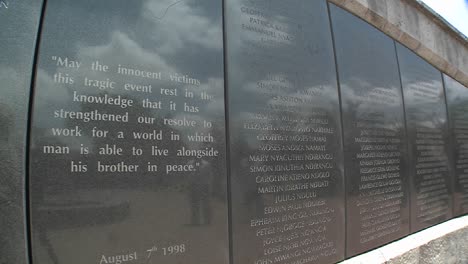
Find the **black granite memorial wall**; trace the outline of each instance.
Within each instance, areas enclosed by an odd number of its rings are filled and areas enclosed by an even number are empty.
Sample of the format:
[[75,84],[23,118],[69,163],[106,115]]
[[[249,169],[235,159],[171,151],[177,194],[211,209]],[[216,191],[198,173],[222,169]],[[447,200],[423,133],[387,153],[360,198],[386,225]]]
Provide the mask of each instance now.
[[326,2],[305,0],[283,1],[255,1],[238,0],[226,2],[226,30],[227,34],[226,51],[229,120],[232,212],[232,245],[233,263],[245,264],[274,263],[331,263],[344,259],[344,203],[341,131],[337,85],[329,21]]
[[394,41],[368,24],[347,12],[331,4],[332,27],[334,31],[337,63],[339,76],[344,137],[344,161],[346,184],[346,238],[347,256],[355,255],[374,248],[408,234],[409,228],[407,157],[403,104]]
[[41,0],[27,2],[0,0],[0,212],[0,264],[50,263],[55,264],[109,263],[260,264],[333,263],[378,247],[414,232],[468,212],[468,89],[361,19],[324,0],[172,0],[98,1],[47,0],[43,10]]
[[65,263],[69,264],[98,263],[202,263],[213,264],[228,263],[228,253],[225,136],[222,15],[221,1],[186,0],[175,3],[171,1],[94,1],[48,0],[45,12],[43,30],[41,38],[33,109],[30,168],[32,253],[34,263]]
[[30,96],[30,90],[37,33],[38,33],[42,1],[38,0],[29,1],[0,1],[0,215],[0,264],[27,264],[27,215],[25,182],[26,178],[26,163],[28,111]]
[[411,182],[411,231],[414,232],[449,219],[452,215],[452,198],[451,191],[452,180],[450,174],[448,151],[448,136],[447,111],[441,73],[410,50],[398,44],[397,47],[405,105],[407,129],[409,148],[409,167]]
[[449,121],[449,137],[451,140],[450,148],[452,156],[452,165],[454,181],[453,198],[453,212],[455,216],[466,214],[468,213],[468,89],[461,84],[450,77],[444,74],[443,78],[445,86],[446,95],[446,99],[448,107]]

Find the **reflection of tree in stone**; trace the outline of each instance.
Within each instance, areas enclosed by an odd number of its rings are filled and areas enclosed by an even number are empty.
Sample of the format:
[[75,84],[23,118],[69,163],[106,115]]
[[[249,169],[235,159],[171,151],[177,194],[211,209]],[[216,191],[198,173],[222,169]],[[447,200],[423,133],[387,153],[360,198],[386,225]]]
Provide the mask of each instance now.
[[65,146],[64,142],[59,137],[49,136],[45,136],[51,134],[50,129],[35,127],[34,130],[34,144],[31,148],[31,162],[30,167],[32,168],[31,179],[31,185],[34,186],[34,191],[31,193],[32,199],[39,201],[44,201],[48,199],[48,197],[61,193],[67,193],[74,189],[73,178],[68,177],[69,175],[69,166],[71,155],[51,154],[45,154],[43,151],[44,146]]
[[[11,246],[22,244],[17,241],[10,241],[18,236],[17,231],[23,229],[21,221],[10,221],[13,219],[7,216],[10,214],[15,215],[22,215],[22,199],[17,199],[24,193],[15,188],[22,186],[20,177],[10,177],[10,175],[16,175],[15,170],[14,163],[8,161],[13,160],[17,160],[19,152],[14,148],[10,148],[11,141],[10,140],[11,130],[13,126],[12,118],[13,114],[9,109],[0,104],[0,161],[0,169],[2,174],[2,178],[0,181],[0,207],[2,214],[6,214],[6,217],[0,217],[0,226],[3,227],[2,234],[0,237],[0,252],[15,252],[15,248]],[[0,254],[0,263],[13,263],[16,261],[12,254]],[[15,144],[14,147],[21,146],[22,148],[22,144]],[[3,175],[8,175],[4,178]]]
[[[225,167],[225,163],[224,159],[226,158],[224,153],[225,151],[224,147],[225,131],[225,126],[219,126],[214,124],[210,132],[212,133],[215,140],[215,143],[210,144],[221,152],[218,157],[211,157],[210,160],[211,166],[211,170],[217,172],[217,175],[213,175],[212,182],[213,189],[212,193],[214,197],[216,197],[222,201],[226,200],[227,178],[225,175],[226,171]],[[220,120],[220,122],[224,122],[224,120]],[[223,147],[220,149],[221,145]]]
[[[190,183],[188,196],[191,210],[191,225],[206,225],[210,224],[212,215],[211,204],[211,198],[213,191],[213,184],[215,178],[220,178],[219,175],[215,175],[215,171],[213,168],[215,161],[205,158],[194,160],[189,161],[192,164],[197,162],[200,164],[196,173],[191,173]],[[210,146],[205,143],[201,148]]]
[[232,168],[238,173],[232,179],[233,188],[235,189],[232,191],[243,195],[242,200],[237,202],[236,204],[241,204],[244,209],[248,208],[250,210],[254,211],[258,208],[264,207],[260,197],[259,199],[256,187],[255,177],[251,177],[248,164],[248,160],[249,154],[254,154],[258,151],[250,145],[247,139],[252,136],[241,128],[243,121],[242,119],[238,120],[238,127],[231,129],[234,131],[241,131],[241,133],[232,133],[231,138],[233,143],[231,146],[231,158]]

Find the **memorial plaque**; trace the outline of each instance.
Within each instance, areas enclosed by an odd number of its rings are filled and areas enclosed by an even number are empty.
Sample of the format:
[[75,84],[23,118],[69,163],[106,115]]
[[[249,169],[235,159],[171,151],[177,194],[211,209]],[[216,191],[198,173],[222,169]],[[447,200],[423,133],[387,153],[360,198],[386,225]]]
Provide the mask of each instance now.
[[330,28],[326,1],[295,0],[286,2],[281,0],[257,1],[235,0],[226,2],[227,59],[228,79],[230,151],[231,155],[232,242],[233,264],[302,263],[334,263],[344,258],[344,201],[341,133],[338,94]]
[[450,77],[444,74],[444,80],[449,119],[449,136],[451,140],[451,147],[452,161],[452,169],[454,178],[453,201],[453,212],[455,216],[466,214],[468,213],[468,88],[467,88]]
[[47,4],[40,48],[33,110],[30,172],[31,182],[32,251],[34,263],[99,264],[116,263],[213,264],[228,263],[228,241],[226,185],[226,168],[222,26],[222,2],[214,0],[195,0],[175,1],[165,0],[133,1],[115,0],[95,1],[49,0]]
[[407,153],[403,104],[394,41],[375,28],[351,14],[333,5],[330,5],[336,52],[342,103],[342,111],[344,138],[346,191],[347,198],[346,203],[347,256],[352,256],[379,246],[408,234],[409,228],[407,165],[406,159]]
[[451,198],[451,180],[449,168],[448,149],[448,130],[446,105],[441,73],[431,65],[403,46],[398,43],[397,50],[400,68],[406,114],[407,132],[408,136],[409,166],[411,186],[411,231],[415,232],[448,219],[452,216]]
[[26,171],[25,162],[28,108],[35,47],[42,4],[42,0],[22,1],[0,0],[0,213],[0,264],[27,264],[26,217],[25,184]]

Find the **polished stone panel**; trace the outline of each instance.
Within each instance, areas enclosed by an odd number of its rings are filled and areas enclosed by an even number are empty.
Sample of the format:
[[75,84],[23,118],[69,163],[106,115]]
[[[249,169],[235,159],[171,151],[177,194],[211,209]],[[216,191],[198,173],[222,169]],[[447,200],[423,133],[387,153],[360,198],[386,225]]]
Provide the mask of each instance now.
[[444,80],[449,119],[449,137],[451,140],[452,168],[454,178],[453,201],[453,211],[454,215],[462,215],[468,213],[468,88],[454,80],[454,79],[444,74]]
[[393,40],[363,21],[351,14],[335,6],[330,4],[335,43],[342,104],[342,111],[344,138],[346,191],[347,199],[346,204],[347,256],[352,256],[379,246],[408,234],[409,230],[409,206],[407,167],[407,150],[405,132],[403,104],[395,49]]
[[25,162],[28,108],[35,46],[42,4],[42,0],[20,1],[1,0],[0,5],[0,215],[0,264],[22,264],[27,263],[26,220],[25,182],[26,172]]
[[435,68],[404,46],[397,44],[397,48],[405,106],[408,140],[410,181],[411,189],[411,231],[414,232],[441,222],[448,219],[452,216],[451,179],[448,152],[449,150],[447,112],[441,73]]
[[32,251],[34,263],[59,263],[72,264],[95,263],[112,263],[217,264],[228,263],[228,247],[224,97],[222,13],[222,2],[216,0],[200,1],[196,0],[176,1],[165,0],[133,1],[115,0],[95,1],[49,0],[47,4],[40,48],[33,111],[30,172],[31,180]]
[[260,1],[234,0],[226,1],[227,65],[228,72],[229,124],[231,163],[232,230],[233,264],[276,263],[334,263],[344,258],[344,203],[341,130],[340,123],[339,103],[330,29],[326,1],[295,0],[291,1]]

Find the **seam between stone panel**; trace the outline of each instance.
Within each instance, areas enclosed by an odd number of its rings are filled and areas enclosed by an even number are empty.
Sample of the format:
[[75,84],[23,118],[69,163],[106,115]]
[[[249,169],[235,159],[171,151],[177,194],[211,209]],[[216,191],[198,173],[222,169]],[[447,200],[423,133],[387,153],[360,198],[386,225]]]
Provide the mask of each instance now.
[[25,207],[26,215],[25,224],[26,228],[27,248],[27,256],[30,264],[33,264],[32,235],[31,208],[30,185],[30,149],[31,139],[32,117],[32,113],[34,102],[34,98],[35,92],[34,90],[37,79],[37,66],[39,55],[40,46],[41,40],[42,29],[44,20],[44,16],[47,3],[47,0],[43,0],[40,12],[38,27],[38,30],[36,36],[36,41],[34,49],[34,55],[32,71],[30,88],[29,95],[28,117],[27,126],[26,137],[25,160],[25,199],[26,209]]
[[343,114],[341,90],[340,78],[339,77],[338,61],[336,53],[335,37],[332,20],[330,8],[330,4],[326,2],[328,16],[332,47],[334,63],[335,65],[335,71],[336,81],[339,104],[340,122],[341,129],[341,133],[342,161],[343,165],[342,176],[342,181],[343,179],[342,185],[344,204],[344,249],[344,257],[346,260],[347,254],[347,225],[348,221],[347,216],[347,185],[346,170],[344,165],[345,163],[345,150],[343,118]]
[[226,172],[227,182],[226,186],[227,190],[226,191],[228,207],[228,263],[232,264],[234,263],[233,256],[233,232],[232,205],[232,196],[231,189],[232,185],[231,172],[231,147],[230,149],[231,142],[230,138],[229,107],[228,83],[227,48],[227,39],[226,16],[226,0],[220,0],[222,3],[222,23],[223,45],[223,69],[224,81],[223,85],[224,93],[224,104],[225,120],[225,124],[226,166]]

